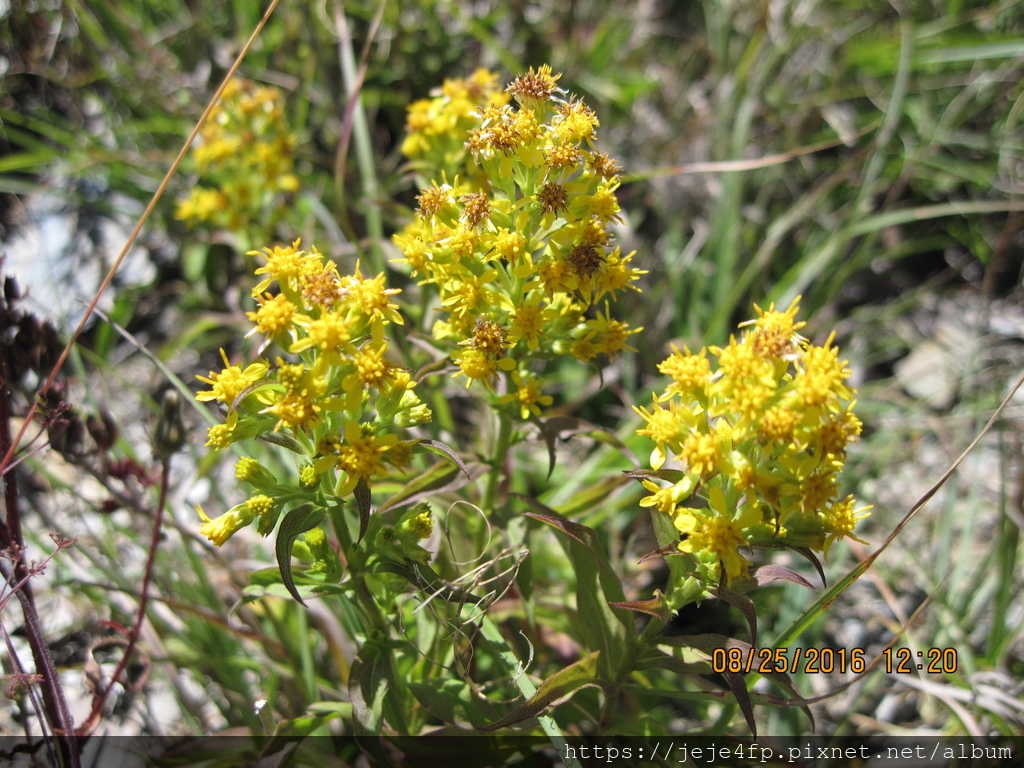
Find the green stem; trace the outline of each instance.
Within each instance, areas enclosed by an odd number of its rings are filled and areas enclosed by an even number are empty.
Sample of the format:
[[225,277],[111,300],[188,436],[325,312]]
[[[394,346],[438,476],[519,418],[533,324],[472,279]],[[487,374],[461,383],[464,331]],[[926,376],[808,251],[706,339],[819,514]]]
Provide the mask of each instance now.
[[494,511],[498,493],[498,489],[505,466],[508,453],[511,446],[512,431],[512,419],[505,410],[497,410],[498,429],[494,452],[488,477],[483,504],[483,508],[486,513],[490,513]]

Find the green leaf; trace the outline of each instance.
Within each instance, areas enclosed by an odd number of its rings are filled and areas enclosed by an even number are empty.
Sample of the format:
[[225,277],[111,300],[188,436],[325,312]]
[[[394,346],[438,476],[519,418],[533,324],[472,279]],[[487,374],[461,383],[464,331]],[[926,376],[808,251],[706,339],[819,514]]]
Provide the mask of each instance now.
[[283,584],[294,599],[304,606],[305,604],[295,586],[291,572],[291,551],[296,538],[301,534],[312,529],[321,523],[325,516],[325,511],[316,508],[312,503],[307,503],[290,511],[284,518],[281,523],[276,542],[275,549],[278,565],[280,569]]
[[548,708],[563,703],[569,699],[578,691],[587,687],[599,687],[604,689],[609,685],[597,677],[601,651],[596,651],[554,674],[544,681],[533,696],[505,717],[480,729],[486,731],[493,731],[535,717]]
[[371,494],[368,483],[365,478],[360,478],[355,487],[354,492],[354,496],[356,501],[359,517],[359,530],[358,541],[361,541],[366,533],[369,523],[371,507]]
[[596,532],[586,526],[570,521],[533,499],[530,505],[546,510],[544,514],[526,513],[530,517],[552,525],[571,537],[572,541],[568,542],[567,552],[572,560],[577,582],[576,597],[580,635],[590,648],[605,651],[602,676],[610,678],[613,673],[611,665],[621,659],[626,652],[627,638],[635,633],[633,620],[627,611],[612,605],[626,601],[620,580],[608,561],[603,547]]
[[[250,584],[243,589],[243,602],[248,603],[270,596],[287,599],[294,595],[284,586],[282,572],[276,568],[267,568],[249,573]],[[350,589],[349,584],[341,584],[325,581],[326,577],[321,571],[292,571],[293,586],[302,598],[348,593]]]
[[[400,490],[390,496],[391,497],[377,508],[379,512],[410,505],[418,502],[432,495],[458,490],[469,482],[456,465],[445,462],[436,464],[413,479]],[[480,465],[472,465],[475,470]]]
[[447,723],[451,723],[464,728],[481,728],[494,721],[501,715],[494,703],[474,692],[470,685],[463,680],[455,679],[443,680],[436,679],[422,682],[411,681],[408,685],[416,699],[434,716]]
[[350,671],[348,690],[353,710],[353,724],[356,738],[361,747],[376,765],[390,767],[392,763],[383,749],[380,736],[384,718],[383,714],[385,699],[392,690],[390,658],[386,651],[369,641],[362,648],[353,663]]
[[674,484],[679,482],[686,477],[686,473],[680,470],[668,469],[660,469],[658,470],[638,470],[624,471],[623,474],[627,477],[640,480],[645,479],[652,478],[664,480]]
[[456,452],[446,444],[438,440],[426,439],[422,439],[416,445],[422,446],[432,451],[446,456],[462,470],[468,480],[472,479],[468,468]]

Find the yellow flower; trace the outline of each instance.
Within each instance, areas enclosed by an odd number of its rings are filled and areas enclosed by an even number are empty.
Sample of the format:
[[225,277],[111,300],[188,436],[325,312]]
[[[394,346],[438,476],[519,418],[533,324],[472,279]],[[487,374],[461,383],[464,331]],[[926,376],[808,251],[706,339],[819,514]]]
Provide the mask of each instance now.
[[368,425],[365,430],[357,421],[349,421],[345,423],[344,434],[345,441],[339,448],[337,463],[347,474],[348,478],[337,491],[337,495],[345,495],[353,489],[359,480],[367,480],[387,473],[383,455],[400,441],[395,434],[376,435]]
[[419,215],[425,219],[429,219],[433,217],[440,217],[447,222],[458,216],[458,210],[452,186],[446,183],[439,185],[435,184],[423,189],[416,199],[419,206],[418,211]]
[[534,110],[540,109],[560,90],[556,84],[562,74],[553,74],[550,65],[543,65],[536,71],[531,67],[527,74],[518,76],[506,89],[523,108]]
[[754,350],[759,355],[770,358],[792,360],[797,356],[801,345],[807,341],[796,332],[805,326],[806,322],[796,322],[795,318],[799,311],[799,302],[801,297],[798,296],[784,312],[776,311],[773,302],[765,312],[755,303],[754,308],[758,315],[756,319],[741,323],[739,327],[754,325],[755,329],[752,333]]
[[197,375],[196,378],[212,386],[212,390],[199,392],[195,398],[200,401],[208,401],[215,400],[232,404],[239,394],[255,383],[263,379],[267,372],[268,366],[266,362],[260,361],[251,364],[243,370],[240,364],[230,365],[225,352],[222,348],[220,351],[225,367],[220,373],[211,372],[209,378]]
[[647,270],[634,269],[628,265],[635,254],[633,251],[623,258],[619,248],[615,247],[612,252],[606,256],[598,270],[596,278],[596,293],[595,300],[600,298],[607,294],[614,296],[617,291],[627,288],[639,292],[641,289],[631,283],[636,280],[642,275],[647,274]]
[[667,447],[678,453],[682,448],[682,441],[696,421],[691,412],[686,411],[680,403],[672,402],[667,410],[660,406],[655,395],[655,400],[652,410],[648,412],[644,407],[633,406],[633,410],[645,420],[647,426],[636,431],[638,435],[648,437],[657,444],[650,457],[651,468],[658,470],[663,466],[668,456]]
[[676,395],[684,397],[693,397],[701,401],[705,400],[707,388],[711,380],[711,369],[710,362],[705,355],[706,350],[702,348],[698,354],[692,354],[688,348],[684,347],[685,352],[681,352],[676,346],[672,345],[672,354],[658,365],[658,371],[669,376],[673,380],[660,400],[666,400]]
[[640,507],[653,507],[659,511],[674,517],[677,511],[677,507],[680,502],[691,494],[697,485],[698,479],[695,475],[686,475],[683,479],[665,488],[661,488],[653,481],[645,479],[641,481],[644,488],[651,492],[651,495],[640,500]]
[[871,506],[855,509],[854,497],[850,495],[844,499],[834,503],[824,516],[825,525],[828,532],[824,546],[824,553],[827,559],[831,545],[836,541],[848,537],[866,545],[867,542],[859,538],[852,533],[858,522],[870,515]]
[[738,510],[738,515],[733,520],[733,512],[728,509],[724,493],[719,487],[712,487],[709,492],[709,507],[705,509],[681,509],[674,520],[676,528],[688,537],[678,545],[680,551],[692,553],[708,552],[715,555],[720,564],[725,584],[747,573],[747,561],[739,554],[739,547],[748,543],[743,531],[761,522],[761,514],[755,506],[748,504]]
[[539,340],[549,316],[542,303],[543,299],[539,292],[531,292],[523,303],[510,315],[511,323],[508,332],[509,345],[514,346],[522,339],[526,339],[528,349],[535,352],[539,347]]
[[284,425],[294,428],[311,427],[317,422],[322,406],[310,397],[305,389],[300,392],[286,393],[263,411],[275,415],[279,420],[274,430],[278,430]]
[[376,345],[369,343],[358,350],[352,361],[357,369],[343,378],[342,391],[349,392],[356,390],[362,390],[366,388],[381,389],[391,380],[393,369],[384,356],[387,350],[386,344]]
[[493,389],[493,381],[497,374],[498,370],[512,370],[516,365],[515,359],[507,358],[498,359],[487,353],[477,349],[469,348],[453,355],[453,359],[461,369],[452,376],[467,375],[467,389],[475,379],[480,381],[489,389]]
[[292,343],[288,351],[295,354],[311,348],[315,348],[331,356],[327,359],[333,364],[340,363],[340,352],[347,349],[351,339],[350,324],[345,313],[339,311],[335,312],[323,312],[317,319],[302,314],[296,316],[295,324],[306,331],[306,336]]
[[204,446],[216,448],[218,450],[226,447],[240,438],[236,437],[235,430],[239,419],[237,411],[231,411],[226,420],[225,424],[219,425],[215,425],[208,430],[208,439]]
[[599,311],[594,319],[588,320],[586,324],[595,334],[591,339],[598,351],[613,359],[624,349],[632,351],[637,351],[627,344],[628,336],[641,332],[643,328],[629,329],[628,324],[611,318],[610,309],[606,304],[604,315]]
[[254,312],[247,312],[247,316],[255,325],[257,331],[271,338],[289,327],[298,308],[282,294],[275,296],[266,294],[261,297],[256,297],[260,307]]
[[554,124],[554,131],[559,140],[568,143],[579,143],[583,141],[590,141],[596,137],[595,130],[600,124],[594,112],[580,100],[574,100],[561,105],[559,109],[559,115]]
[[258,251],[250,251],[248,255],[261,256],[268,262],[263,266],[255,270],[256,275],[268,275],[252,289],[252,296],[260,296],[275,280],[284,286],[294,290],[298,288],[302,277],[322,267],[321,255],[314,249],[310,255],[299,249],[301,240],[297,239],[288,247],[276,246],[269,248],[264,248],[262,253]]
[[256,494],[249,499],[244,505],[253,516],[261,516],[267,513],[272,509],[274,502],[273,498],[264,494]]
[[517,388],[516,392],[505,395],[498,399],[499,404],[506,404],[516,402],[520,405],[520,414],[522,419],[528,419],[531,413],[535,416],[541,416],[540,406],[549,406],[554,402],[551,396],[542,394],[541,381],[530,374],[521,374],[516,370],[512,375],[512,379]]
[[255,516],[243,505],[235,507],[212,520],[205,514],[200,505],[196,504],[196,509],[201,519],[204,523],[200,528],[200,534],[207,537],[214,545],[220,547],[236,532],[251,523]]
[[831,346],[835,336],[834,331],[822,347],[809,347],[798,362],[798,373],[796,377],[796,389],[799,400],[806,407],[826,407],[831,410],[838,410],[839,399],[850,399],[854,391],[843,383],[851,374],[844,361],[840,362],[838,358],[838,349]]
[[719,438],[714,434],[694,433],[688,434],[683,443],[678,456],[686,462],[690,472],[707,479],[718,469],[718,463],[724,458]]
[[391,296],[401,293],[401,289],[386,289],[386,278],[383,272],[373,278],[363,279],[357,262],[353,277],[349,282],[352,300],[366,316],[379,321],[387,320],[398,325],[404,325],[404,320],[398,311],[399,305],[390,301]]

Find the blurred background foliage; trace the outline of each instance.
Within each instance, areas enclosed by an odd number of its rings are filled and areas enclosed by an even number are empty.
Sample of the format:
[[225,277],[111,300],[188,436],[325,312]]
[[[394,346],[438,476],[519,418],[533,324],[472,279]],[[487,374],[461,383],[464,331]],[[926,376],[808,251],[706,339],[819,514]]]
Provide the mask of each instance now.
[[[66,373],[79,383],[106,381],[84,398],[97,408],[135,393],[119,449],[144,460],[138,428],[149,421],[150,395],[169,375],[189,379],[215,366],[220,345],[235,359],[249,279],[245,251],[301,237],[346,266],[358,259],[380,271],[397,255],[388,237],[408,221],[416,193],[399,152],[407,106],[451,78],[488,66],[505,79],[546,62],[599,113],[601,144],[624,165],[622,245],[649,274],[643,292],[619,304],[633,325],[644,325],[635,354],[598,379],[566,369],[560,407],[632,440],[632,399],[643,401],[669,344],[720,345],[752,306],[802,295],[808,335],[820,341],[834,326],[857,372],[866,431],[849,485],[876,508],[865,537],[876,544],[972,438],[1021,366],[1022,168],[1024,164],[1024,14],[1018,2],[773,2],[416,0],[408,3],[301,3],[284,0],[241,67],[245,78],[281,89],[296,148],[297,190],[287,216],[230,231],[189,227],[174,218],[174,203],[198,181],[187,162],[137,244],[141,278],[116,280],[106,312],[138,340],[126,342],[105,323],[93,323]],[[0,5],[0,223],[8,263],[41,311],[77,282],[87,296],[120,246],[105,223],[130,224],[153,191],[265,8],[249,0],[112,2],[38,0]],[[910,642],[960,650],[961,672],[937,681],[872,676],[825,708],[825,733],[888,728],[1012,732],[1024,719],[1014,700],[1023,682],[1020,551],[1022,459],[1015,405],[970,466],[866,578],[801,637],[801,644],[879,649],[928,593],[936,596]],[[181,471],[180,514],[156,582],[164,605],[153,617],[165,678],[179,703],[180,722],[145,727],[198,731],[238,725],[261,727],[251,703],[277,688],[276,717],[297,717],[332,684],[316,677],[328,657],[343,668],[346,651],[334,617],[278,603],[246,605],[224,618],[246,579],[244,563],[196,542],[187,485],[217,477],[196,432],[195,468]],[[81,562],[58,568],[57,591],[78,593],[73,623],[124,616],[134,581],[112,565],[147,541],[144,519],[93,515],[100,503],[77,499]],[[656,580],[636,565],[649,525],[628,494],[562,511],[607,530],[613,563],[636,576],[636,599]],[[629,468],[615,450],[589,445],[568,447],[574,474],[562,473],[544,500],[553,507]],[[793,586],[764,591],[765,644],[808,603]],[[539,584],[565,578],[561,552],[537,547],[530,567]],[[765,713],[767,733],[799,732],[807,726],[796,709]],[[76,482],[42,462],[36,491],[54,493]],[[544,476],[546,455],[522,459],[525,478]],[[680,705],[668,705],[665,723],[704,718]],[[797,682],[809,696],[830,684],[822,675]],[[65,234],[55,240],[28,236],[54,222]],[[40,282],[24,267],[25,255],[46,265]],[[394,272],[388,278],[414,296],[416,287]],[[836,575],[851,555],[845,551],[830,565]],[[309,643],[311,622],[328,641]],[[272,682],[259,679],[273,657]],[[737,713],[723,709],[720,728]]]

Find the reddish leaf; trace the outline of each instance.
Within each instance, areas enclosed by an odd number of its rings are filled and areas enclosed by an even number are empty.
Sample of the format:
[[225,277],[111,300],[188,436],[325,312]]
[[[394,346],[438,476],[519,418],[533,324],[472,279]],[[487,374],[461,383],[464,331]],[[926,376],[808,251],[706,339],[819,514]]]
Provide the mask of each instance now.
[[615,602],[609,603],[614,607],[639,612],[646,613],[657,618],[666,623],[670,620],[672,613],[668,606],[664,596],[659,590],[656,590],[656,596],[650,600],[623,602]]
[[812,584],[799,574],[787,568],[776,565],[765,565],[757,570],[754,577],[760,587],[777,580],[789,580],[815,591],[815,589]]

